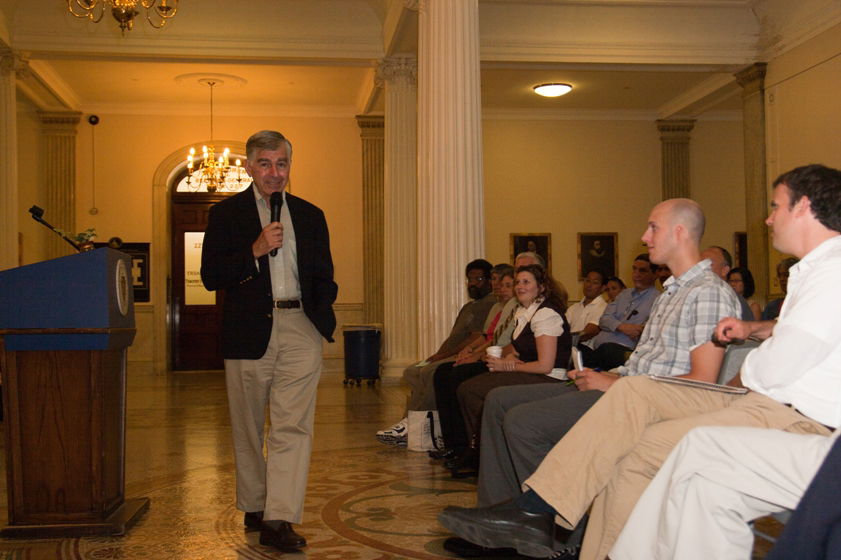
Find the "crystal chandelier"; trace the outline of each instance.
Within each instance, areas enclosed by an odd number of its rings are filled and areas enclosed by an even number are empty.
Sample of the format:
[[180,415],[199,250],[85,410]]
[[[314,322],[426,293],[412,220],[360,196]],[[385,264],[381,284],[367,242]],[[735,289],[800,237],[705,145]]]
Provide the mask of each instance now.
[[86,18],[95,23],[101,21],[106,9],[110,8],[111,14],[119,24],[122,33],[133,28],[134,18],[139,15],[138,6],[146,9],[146,18],[150,25],[156,28],[162,28],[168,20],[175,16],[177,11],[178,0],[67,0],[68,9],[71,14],[79,18]]
[[213,144],[213,88],[217,82],[209,79],[199,81],[206,84],[210,87],[210,133],[211,145],[202,147],[202,153],[196,170],[196,149],[191,146],[187,159],[187,185],[190,190],[213,192],[224,191],[235,192],[241,190],[243,182],[250,181],[250,178],[243,168],[240,159],[235,159],[235,165],[230,165],[230,149],[226,147],[221,155],[216,156]]

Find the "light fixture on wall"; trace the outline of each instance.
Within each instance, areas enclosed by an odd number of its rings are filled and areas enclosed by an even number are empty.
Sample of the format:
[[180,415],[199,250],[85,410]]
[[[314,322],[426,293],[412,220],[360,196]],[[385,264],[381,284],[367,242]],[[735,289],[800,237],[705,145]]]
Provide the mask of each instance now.
[[107,8],[118,23],[122,33],[133,28],[134,18],[140,14],[138,7],[146,9],[146,19],[152,27],[159,28],[163,27],[167,21],[176,15],[179,0],[67,0],[68,9],[71,14],[79,18],[85,18],[95,23],[100,22]]
[[209,86],[210,90],[210,145],[202,146],[202,153],[196,170],[196,149],[191,147],[187,159],[187,178],[186,182],[190,190],[211,192],[224,191],[236,192],[242,189],[242,183],[251,180],[242,167],[241,160],[236,158],[234,166],[230,165],[230,149],[226,147],[217,158],[213,141],[213,88],[219,83],[214,79],[201,79],[200,82]]
[[546,83],[533,86],[533,90],[539,95],[546,97],[557,97],[562,96],[568,93],[573,89],[571,85],[564,83]]

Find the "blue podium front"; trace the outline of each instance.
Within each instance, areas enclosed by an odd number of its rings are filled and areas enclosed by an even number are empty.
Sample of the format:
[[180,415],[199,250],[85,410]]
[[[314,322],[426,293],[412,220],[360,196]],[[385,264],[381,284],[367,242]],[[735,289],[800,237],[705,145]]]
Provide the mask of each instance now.
[[9,523],[0,532],[1,536],[33,538],[123,534],[148,508],[148,498],[124,499],[126,355],[135,335],[130,256],[106,247],[0,272],[0,369],[2,373],[5,422]]

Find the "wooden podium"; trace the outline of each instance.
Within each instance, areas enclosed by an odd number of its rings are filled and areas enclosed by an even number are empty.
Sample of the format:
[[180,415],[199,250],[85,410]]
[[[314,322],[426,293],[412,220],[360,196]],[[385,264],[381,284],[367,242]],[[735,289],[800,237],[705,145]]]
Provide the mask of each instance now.
[[133,301],[130,278],[131,260],[126,254],[105,248],[0,272],[0,372],[2,376],[5,423],[8,509],[9,524],[0,531],[0,536],[37,538],[91,535],[122,535],[149,508],[149,498],[124,499],[125,449],[126,353],[135,336]]

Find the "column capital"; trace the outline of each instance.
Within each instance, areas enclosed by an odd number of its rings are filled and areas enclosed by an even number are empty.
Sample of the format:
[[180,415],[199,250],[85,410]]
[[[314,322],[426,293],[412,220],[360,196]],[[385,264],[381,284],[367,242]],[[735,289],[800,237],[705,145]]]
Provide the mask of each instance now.
[[70,135],[75,136],[77,133],[77,126],[80,121],[82,113],[77,111],[38,111],[37,113],[41,122],[44,133],[54,135]]
[[383,87],[385,83],[406,85],[407,86],[416,87],[417,83],[418,66],[416,57],[389,57],[381,60],[378,64],[376,69],[375,82],[378,87]]
[[680,142],[688,142],[690,138],[690,134],[694,127],[696,120],[692,119],[669,119],[667,120],[661,119],[656,121],[658,130],[661,134],[661,141]]
[[743,89],[743,95],[749,95],[764,90],[764,80],[767,68],[767,63],[755,63],[734,74],[738,83]]
[[361,115],[356,117],[357,124],[360,129],[362,138],[380,139],[384,138],[384,116],[368,115]]
[[28,58],[21,53],[8,49],[0,49],[0,75],[8,77],[13,73],[17,79],[23,79],[28,77],[31,73]]

